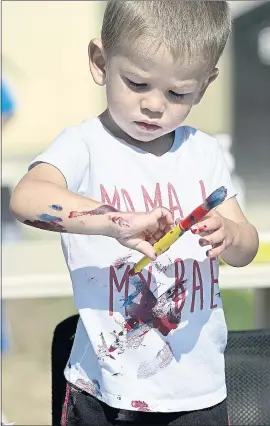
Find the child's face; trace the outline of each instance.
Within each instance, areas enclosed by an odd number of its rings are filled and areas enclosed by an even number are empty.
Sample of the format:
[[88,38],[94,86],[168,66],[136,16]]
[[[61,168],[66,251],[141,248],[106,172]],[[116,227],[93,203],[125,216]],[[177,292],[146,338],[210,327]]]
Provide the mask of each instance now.
[[170,53],[162,45],[158,50],[153,48],[140,46],[140,52],[133,49],[122,48],[115,53],[105,65],[104,78],[106,86],[108,108],[112,119],[124,132],[137,141],[148,142],[166,135],[174,131],[186,118],[194,104],[199,102],[206,88],[217,72],[211,74],[201,66],[187,66],[183,63],[175,63]]

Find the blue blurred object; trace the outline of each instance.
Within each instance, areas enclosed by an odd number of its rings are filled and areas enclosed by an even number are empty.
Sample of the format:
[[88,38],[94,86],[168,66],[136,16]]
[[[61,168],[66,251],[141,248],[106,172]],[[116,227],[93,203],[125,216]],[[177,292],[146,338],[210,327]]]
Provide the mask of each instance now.
[[[9,210],[10,188],[1,185],[2,219],[2,244],[9,242],[13,242],[20,239],[21,237],[19,230],[15,222],[14,218],[10,215]],[[5,81],[1,78],[1,113],[2,121],[4,117],[9,117],[13,116],[15,109],[15,102],[10,90],[7,85]],[[4,314],[4,304],[2,300],[1,305],[1,353],[7,352],[9,348],[8,335],[8,329],[7,322],[6,318]],[[2,123],[3,126],[3,120]]]
[[2,304],[1,309],[1,353],[7,352],[8,348],[9,350],[8,337],[8,333],[6,321],[4,313],[4,310],[3,301],[0,303]]
[[12,115],[14,112],[15,106],[15,102],[11,94],[11,92],[6,83],[2,78],[1,81],[1,114],[4,115]]

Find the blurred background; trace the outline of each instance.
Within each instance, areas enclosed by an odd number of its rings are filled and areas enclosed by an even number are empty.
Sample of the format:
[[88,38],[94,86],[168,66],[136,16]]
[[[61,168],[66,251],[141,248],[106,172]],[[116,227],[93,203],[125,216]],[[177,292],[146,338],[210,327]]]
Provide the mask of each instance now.
[[[21,425],[51,425],[50,393],[50,347],[54,328],[59,321],[75,312],[69,280],[60,248],[59,235],[21,226],[9,215],[8,206],[11,190],[26,172],[28,163],[51,142],[62,129],[99,114],[105,107],[105,94],[103,89],[94,85],[89,72],[87,50],[90,39],[99,36],[105,1],[8,1],[2,0],[2,88],[1,92],[2,110],[2,262],[3,279],[2,300],[2,399],[3,411],[8,421]],[[248,218],[259,230],[261,243],[259,253],[252,265],[238,270],[222,265],[220,278],[225,312],[229,329],[247,329],[270,326],[270,171],[270,1],[232,1],[231,4],[234,20],[232,37],[219,64],[220,76],[208,91],[202,103],[193,109],[187,123],[216,136],[223,149],[237,189],[239,200]]]

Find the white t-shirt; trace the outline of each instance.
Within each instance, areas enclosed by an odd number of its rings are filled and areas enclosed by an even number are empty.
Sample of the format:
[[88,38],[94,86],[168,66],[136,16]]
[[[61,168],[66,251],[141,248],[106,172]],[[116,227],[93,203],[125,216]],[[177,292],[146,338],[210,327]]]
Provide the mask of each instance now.
[[[72,279],[75,301],[80,317],[72,351],[65,373],[67,380],[113,407],[129,410],[164,412],[175,412],[202,409],[217,404],[226,398],[226,392],[223,355],[227,339],[227,331],[218,282],[218,260],[206,258],[206,249],[199,246],[198,237],[189,231],[182,237],[165,253],[135,277],[129,277],[128,270],[142,257],[138,252],[127,249],[111,237],[65,234],[61,234],[63,251]],[[158,206],[165,206],[171,210],[175,219],[185,217],[219,186],[224,185],[227,189],[229,198],[235,195],[223,155],[215,139],[193,128],[185,126],[176,129],[174,143],[170,150],[161,157],[157,157],[116,138],[103,127],[97,117],[62,132],[48,149],[32,161],[50,163],[60,170],[67,182],[68,190],[113,206],[122,211],[149,211]],[[52,203],[60,202],[52,199]]]

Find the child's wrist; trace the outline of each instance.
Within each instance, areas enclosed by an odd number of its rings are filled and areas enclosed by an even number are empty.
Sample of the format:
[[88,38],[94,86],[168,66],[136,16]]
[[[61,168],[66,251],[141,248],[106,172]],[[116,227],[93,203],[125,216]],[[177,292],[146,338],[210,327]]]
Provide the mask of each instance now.
[[[81,233],[91,235],[99,235],[116,238],[120,238],[123,234],[123,230],[129,226],[127,220],[122,216],[128,213],[123,213],[118,210],[112,206],[105,204],[97,204],[95,208],[85,209],[79,212],[75,211],[71,213],[70,217],[79,219],[80,225],[80,228],[82,223],[84,226],[83,232],[79,231],[78,233]],[[92,202],[91,208],[93,204]]]
[[117,239],[125,237],[129,227],[130,227],[129,221],[125,216],[126,214],[119,211],[120,212],[115,212],[109,213],[105,215],[106,222],[107,222],[104,229],[104,233],[103,235]]

